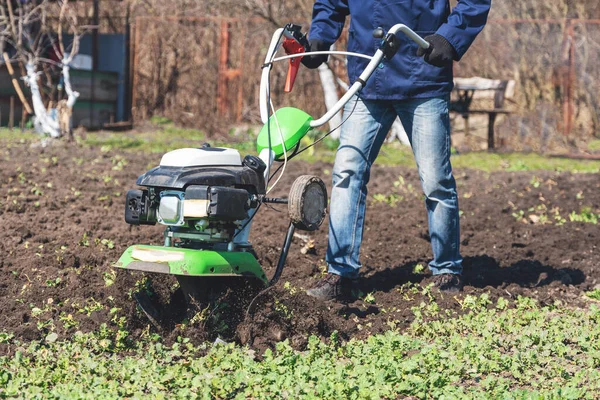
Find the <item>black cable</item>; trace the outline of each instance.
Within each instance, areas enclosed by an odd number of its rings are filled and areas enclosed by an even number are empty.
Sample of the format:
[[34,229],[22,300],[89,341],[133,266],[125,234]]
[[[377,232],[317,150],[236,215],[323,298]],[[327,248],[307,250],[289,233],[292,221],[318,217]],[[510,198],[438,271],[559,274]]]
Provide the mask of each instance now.
[[[353,107],[353,108],[349,114],[339,125],[311,144],[300,150],[296,149],[299,147],[300,141],[297,146],[292,155],[288,156],[288,161],[301,153],[311,147],[325,139],[328,136],[341,127],[349,118],[354,112],[356,108],[358,100],[358,96]],[[270,180],[276,175],[283,166],[282,163],[272,174],[269,179]]]
[[270,205],[266,203],[264,203],[267,208],[276,212],[280,213],[284,212],[283,211]]
[[273,173],[269,179],[270,180],[276,175],[283,166],[285,164],[280,164],[278,168]]
[[288,160],[298,155],[322,141],[328,136],[340,128],[343,124],[347,122],[350,117],[354,112],[356,108],[358,101],[358,97],[357,95],[355,102],[355,103],[351,111],[345,119],[336,127],[331,130],[320,138],[314,141],[314,142],[300,150],[295,153],[292,157],[288,157]]
[[[296,155],[300,146],[300,142],[299,140],[291,154],[292,155],[288,155],[288,160],[292,157]],[[283,162],[285,161],[285,157],[284,159],[280,158],[275,158],[274,161],[279,162]],[[286,152],[289,152],[290,150],[291,149],[286,149]]]
[[244,230],[253,219],[254,217],[258,212],[262,204],[262,203],[259,202],[257,207],[254,213],[244,224],[232,238],[232,241]]

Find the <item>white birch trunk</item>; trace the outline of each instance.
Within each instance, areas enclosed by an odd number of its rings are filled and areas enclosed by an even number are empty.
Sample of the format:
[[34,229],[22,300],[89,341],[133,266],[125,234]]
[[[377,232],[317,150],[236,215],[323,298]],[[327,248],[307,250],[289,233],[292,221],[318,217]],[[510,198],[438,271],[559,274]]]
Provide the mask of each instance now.
[[[330,110],[338,102],[339,98],[337,92],[335,75],[324,62],[318,69],[319,74],[324,95],[324,99],[327,110]],[[331,130],[337,127],[341,124],[341,112],[335,115],[329,122],[329,129]],[[331,138],[338,139],[340,134],[339,129],[338,129],[331,133]]]
[[62,72],[64,83],[65,91],[67,95],[67,106],[72,109],[81,93],[72,90],[70,79],[70,69],[69,62],[63,59],[63,65]]
[[388,137],[387,141],[392,142],[397,139],[404,145],[411,146],[406,132],[399,118],[397,117],[393,124]]
[[42,133],[49,134],[50,136],[55,138],[60,137],[60,132],[58,122],[49,116],[42,100],[37,81],[38,74],[35,65],[30,62],[26,64],[27,75],[25,79],[29,86],[32,94],[32,102],[36,120],[35,124]]

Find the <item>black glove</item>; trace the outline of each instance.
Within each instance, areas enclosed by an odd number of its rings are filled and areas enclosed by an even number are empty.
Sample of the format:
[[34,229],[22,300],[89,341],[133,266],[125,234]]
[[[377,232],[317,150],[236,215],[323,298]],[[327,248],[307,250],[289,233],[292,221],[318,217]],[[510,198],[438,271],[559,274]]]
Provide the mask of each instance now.
[[417,52],[417,56],[424,56],[425,61],[430,64],[439,67],[449,66],[453,61],[458,59],[458,55],[456,51],[446,38],[438,34],[433,34],[424,38],[430,45],[429,49],[418,48]]
[[[303,65],[310,69],[315,69],[319,67],[323,63],[327,61],[328,55],[324,54],[322,55],[307,55],[303,57],[301,61]],[[322,41],[317,39],[309,39],[309,48],[306,49],[307,52],[314,51],[325,51],[329,50],[329,46]]]

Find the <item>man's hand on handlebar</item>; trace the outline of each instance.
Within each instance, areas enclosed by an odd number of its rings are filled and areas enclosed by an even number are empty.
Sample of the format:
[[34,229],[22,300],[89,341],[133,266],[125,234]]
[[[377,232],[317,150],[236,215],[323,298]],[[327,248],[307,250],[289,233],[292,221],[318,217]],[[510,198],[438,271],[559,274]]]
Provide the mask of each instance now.
[[440,67],[448,66],[455,60],[458,58],[456,51],[446,38],[438,34],[433,34],[424,38],[430,45],[429,49],[418,48],[417,52],[417,56],[424,56],[424,60],[428,63],[435,66]]
[[[316,69],[322,64],[327,61],[328,57],[326,54],[320,54],[316,55],[305,55],[301,61],[304,66],[310,69]],[[317,39],[309,39],[309,48],[306,49],[307,52],[316,51],[325,51],[329,50],[329,46],[322,41]]]

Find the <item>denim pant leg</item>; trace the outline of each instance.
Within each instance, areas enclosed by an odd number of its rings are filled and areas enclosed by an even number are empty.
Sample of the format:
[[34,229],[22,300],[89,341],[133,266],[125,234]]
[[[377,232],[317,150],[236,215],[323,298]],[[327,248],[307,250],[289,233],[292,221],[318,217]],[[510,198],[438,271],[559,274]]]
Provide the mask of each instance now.
[[345,107],[344,114],[352,113],[341,127],[340,142],[336,155],[332,174],[333,182],[330,205],[328,247],[326,258],[330,273],[352,278],[357,277],[360,266],[359,256],[362,239],[366,205],[367,185],[370,175],[370,169],[396,116],[392,103],[387,101],[364,101],[355,97]]
[[405,128],[412,146],[426,200],[430,236],[434,260],[430,262],[429,267],[434,275],[444,273],[462,273],[462,260],[459,247],[460,241],[458,195],[450,161],[450,125],[448,111],[448,97],[443,97],[394,102],[394,106]]

